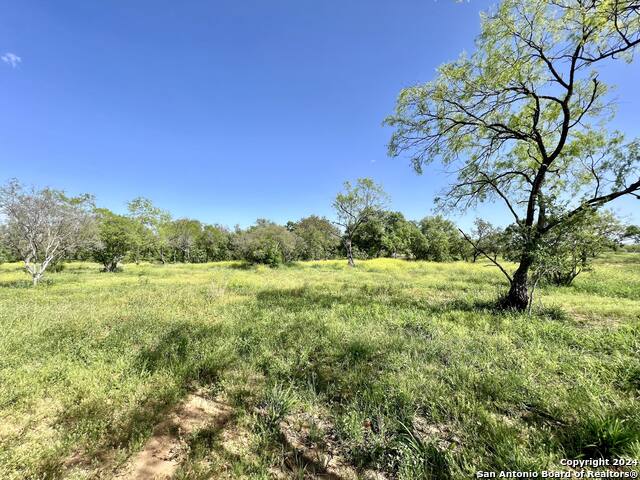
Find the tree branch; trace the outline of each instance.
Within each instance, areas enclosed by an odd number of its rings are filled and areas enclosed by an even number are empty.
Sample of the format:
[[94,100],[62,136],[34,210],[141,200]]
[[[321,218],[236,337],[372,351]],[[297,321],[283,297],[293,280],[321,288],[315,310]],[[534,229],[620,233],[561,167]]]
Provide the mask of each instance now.
[[458,229],[463,236],[474,248],[485,256],[489,260],[500,269],[501,272],[505,275],[511,285],[512,281],[513,282],[512,278],[506,270],[495,260],[490,256],[482,249],[477,245],[467,236],[463,230]]

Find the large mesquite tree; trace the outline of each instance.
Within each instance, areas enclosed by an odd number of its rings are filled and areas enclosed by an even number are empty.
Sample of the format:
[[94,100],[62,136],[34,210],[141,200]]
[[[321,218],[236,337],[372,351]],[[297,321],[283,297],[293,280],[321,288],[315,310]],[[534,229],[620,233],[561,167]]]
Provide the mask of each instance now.
[[555,228],[564,225],[575,217],[624,195],[638,196],[640,188],[640,145],[636,142],[626,143],[621,133],[607,131],[604,126],[614,110],[598,72],[607,62],[629,60],[640,43],[640,0],[504,0],[495,11],[483,17],[482,28],[474,53],[440,67],[436,78],[428,83],[404,89],[399,96],[396,112],[386,120],[395,129],[390,144],[390,155],[409,154],[418,173],[427,164],[437,159],[457,174],[457,179],[438,200],[445,207],[466,208],[485,201],[502,201],[520,231],[521,253],[516,270],[512,274],[502,269],[511,284],[504,305],[523,311],[528,305],[528,278],[541,240]]

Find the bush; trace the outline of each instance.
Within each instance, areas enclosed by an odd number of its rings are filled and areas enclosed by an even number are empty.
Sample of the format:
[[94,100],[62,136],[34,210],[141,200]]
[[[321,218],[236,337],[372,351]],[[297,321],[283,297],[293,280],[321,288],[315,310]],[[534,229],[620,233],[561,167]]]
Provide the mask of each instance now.
[[57,273],[63,272],[65,268],[65,264],[61,261],[60,261],[55,262],[50,264],[48,269],[50,272]]
[[96,212],[98,219],[98,240],[93,248],[93,256],[94,260],[102,264],[104,271],[114,272],[118,270],[118,265],[133,248],[135,240],[135,229],[136,225],[134,221],[124,216],[115,214],[105,209],[100,209]]
[[280,225],[264,220],[258,220],[255,225],[246,230],[237,234],[233,241],[234,248],[237,258],[256,264],[265,264],[271,266],[277,266],[283,263],[288,263],[296,259],[295,255],[301,242],[300,238]]
[[320,260],[332,258],[340,251],[341,245],[339,231],[328,219],[312,215],[295,222],[290,222],[287,224],[288,230],[292,232],[302,240],[299,244],[299,253],[295,256],[305,260]]

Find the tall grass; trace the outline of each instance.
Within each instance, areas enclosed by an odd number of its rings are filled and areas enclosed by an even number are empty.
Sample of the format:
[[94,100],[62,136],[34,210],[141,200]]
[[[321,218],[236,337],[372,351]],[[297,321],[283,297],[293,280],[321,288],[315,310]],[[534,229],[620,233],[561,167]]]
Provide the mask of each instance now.
[[199,388],[225,399],[236,410],[235,425],[244,440],[234,454],[221,454],[222,432],[213,431],[191,438],[191,453],[179,474],[184,478],[211,478],[224,474],[231,478],[270,478],[290,449],[278,430],[289,415],[306,414],[323,427],[313,431],[359,472],[373,469],[398,478],[468,478],[477,470],[560,469],[560,458],[640,456],[640,264],[615,255],[579,277],[573,287],[543,289],[532,316],[497,312],[490,306],[504,287],[500,273],[486,264],[408,262],[386,259],[360,262],[356,269],[348,269],[343,261],[309,262],[276,269],[243,266],[233,262],[199,265],[126,265],[122,273],[101,273],[95,264],[72,263],[37,288],[30,288],[18,264],[0,265],[0,470],[2,478],[112,478],[114,470],[142,445],[152,429],[187,392]]

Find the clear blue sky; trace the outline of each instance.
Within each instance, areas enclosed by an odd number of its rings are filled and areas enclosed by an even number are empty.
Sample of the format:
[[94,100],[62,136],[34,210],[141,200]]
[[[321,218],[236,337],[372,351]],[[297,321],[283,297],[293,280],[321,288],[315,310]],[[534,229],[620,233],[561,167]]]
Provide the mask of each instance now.
[[[391,207],[416,219],[432,212],[432,197],[445,183],[447,178],[433,168],[417,177],[405,159],[388,159],[385,148],[391,131],[381,126],[402,87],[431,79],[437,66],[472,48],[479,26],[479,12],[492,3],[474,0],[458,3],[451,0],[302,0],[134,1],[0,0],[0,55],[15,54],[0,61],[0,182],[15,176],[25,183],[95,194],[100,205],[122,212],[126,201],[142,194],[177,217],[188,216],[210,223],[250,225],[259,216],[283,222],[313,213],[331,215],[330,202],[345,180],[367,175],[382,183],[391,196]],[[640,60],[631,66],[618,66],[607,72],[604,79],[617,83],[621,106],[615,125],[632,135],[640,135]],[[640,219],[632,200],[615,203],[616,210],[637,223]],[[486,208],[480,213],[498,222],[508,219],[502,209]],[[458,221],[467,226],[473,212]]]

